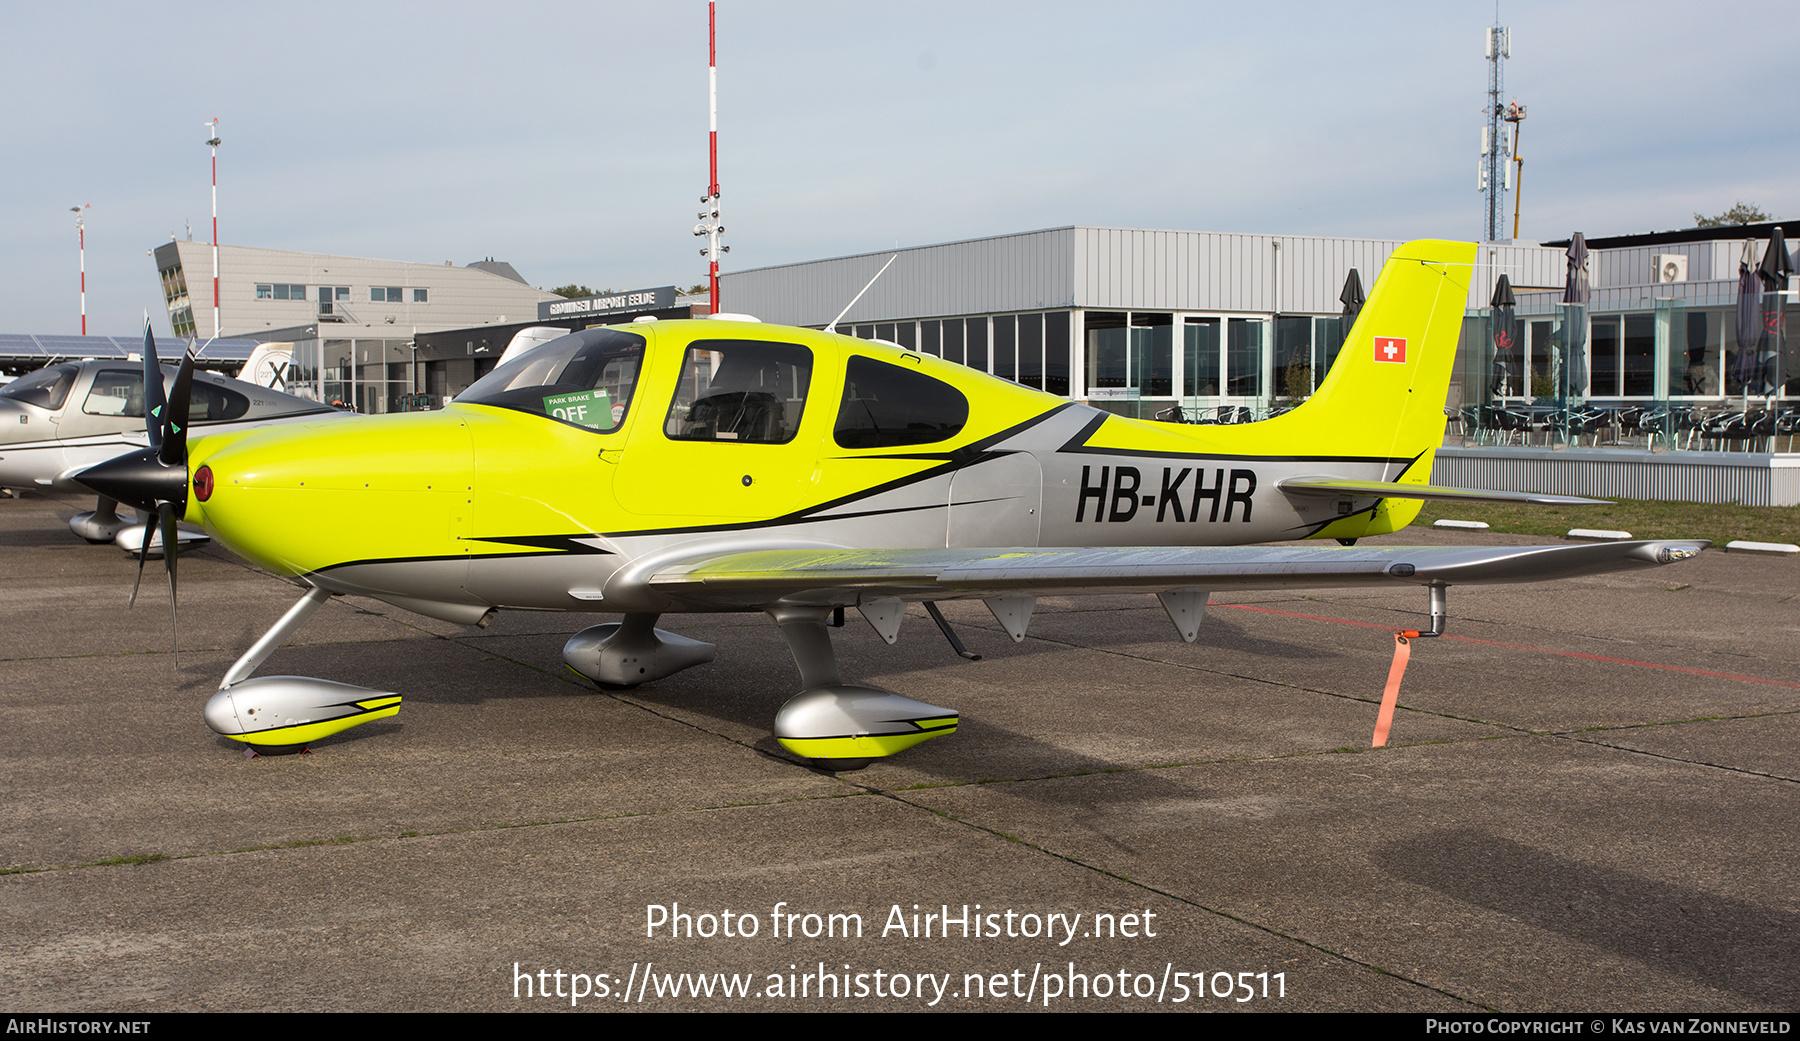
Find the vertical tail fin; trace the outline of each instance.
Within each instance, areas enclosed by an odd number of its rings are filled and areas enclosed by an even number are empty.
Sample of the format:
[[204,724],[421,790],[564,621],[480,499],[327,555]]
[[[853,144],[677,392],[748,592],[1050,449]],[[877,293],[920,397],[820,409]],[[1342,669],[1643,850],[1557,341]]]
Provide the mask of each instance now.
[[[1312,397],[1288,413],[1250,425],[1182,426],[1155,424],[1160,434],[1204,444],[1206,451],[1293,458],[1349,457],[1391,461],[1383,480],[1428,484],[1436,449],[1442,442],[1445,423],[1444,408],[1476,253],[1474,243],[1422,240],[1402,244],[1387,260],[1328,374]],[[1403,528],[1418,513],[1419,501],[1385,498],[1371,511],[1361,511],[1320,531],[1316,537],[1354,538]],[[1143,439],[1141,426],[1128,435],[1122,425],[1118,437]],[[1106,443],[1104,432],[1093,443]]]
[[1423,458],[1402,477],[1389,478],[1421,483],[1429,479],[1431,452],[1442,442],[1445,402],[1477,247],[1473,243],[1421,240],[1404,244],[1389,257],[1352,329],[1348,331],[1337,359],[1315,394],[1295,410],[1266,424],[1295,438],[1349,455]]

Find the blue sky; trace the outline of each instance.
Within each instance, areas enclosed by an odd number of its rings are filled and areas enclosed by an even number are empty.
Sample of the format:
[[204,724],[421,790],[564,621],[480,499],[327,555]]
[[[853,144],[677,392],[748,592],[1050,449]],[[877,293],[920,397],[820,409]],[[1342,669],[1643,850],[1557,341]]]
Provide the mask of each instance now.
[[[78,331],[76,238],[70,206],[87,202],[90,331],[129,335],[147,307],[167,327],[148,250],[192,221],[196,240],[209,238],[207,119],[220,118],[220,237],[227,243],[433,262],[507,259],[533,284],[622,288],[701,281],[705,267],[691,230],[706,180],[705,3],[186,4],[12,5],[0,23],[4,207],[0,330],[47,333]],[[1477,238],[1482,224],[1476,165],[1486,84],[1481,32],[1495,17],[1492,3],[1302,4],[916,2],[882,5],[775,0],[720,2],[721,176],[729,269],[1070,224],[1355,236]],[[1526,103],[1523,238],[1593,236],[1691,226],[1694,211],[1717,213],[1741,198],[1781,218],[1800,215],[1800,138],[1787,114],[1800,7],[1768,4],[1739,36],[1699,5],[1680,3],[1508,3],[1499,12],[1514,34],[1506,93]]]

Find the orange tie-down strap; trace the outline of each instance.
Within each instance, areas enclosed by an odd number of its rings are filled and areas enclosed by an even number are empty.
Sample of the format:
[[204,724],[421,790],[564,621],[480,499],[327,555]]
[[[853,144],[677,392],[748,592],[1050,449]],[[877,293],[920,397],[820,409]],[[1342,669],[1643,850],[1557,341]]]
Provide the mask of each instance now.
[[1395,650],[1372,739],[1372,747],[1378,748],[1386,745],[1397,701],[1397,697],[1410,656],[1411,640],[1419,635],[1417,631],[1395,632]]

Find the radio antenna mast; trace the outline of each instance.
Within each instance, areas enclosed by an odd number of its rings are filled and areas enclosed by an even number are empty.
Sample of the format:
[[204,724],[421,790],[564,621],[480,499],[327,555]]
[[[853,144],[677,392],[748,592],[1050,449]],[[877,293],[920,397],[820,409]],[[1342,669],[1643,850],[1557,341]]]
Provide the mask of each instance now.
[[1506,113],[1503,101],[1503,63],[1510,55],[1510,28],[1499,25],[1497,12],[1496,24],[1486,30],[1486,55],[1489,65],[1486,119],[1482,134],[1481,157],[1478,166],[1478,187],[1484,196],[1484,242],[1508,242],[1505,225],[1505,198],[1512,171],[1510,165],[1510,147],[1503,129]]
[[720,245],[723,229],[720,219],[717,135],[716,6],[716,0],[708,1],[709,96],[709,185],[700,202],[707,208],[697,214],[701,222],[694,227],[694,235],[706,237],[708,245],[699,252],[709,259],[709,295],[710,313],[720,313],[719,255],[729,252],[729,246]]

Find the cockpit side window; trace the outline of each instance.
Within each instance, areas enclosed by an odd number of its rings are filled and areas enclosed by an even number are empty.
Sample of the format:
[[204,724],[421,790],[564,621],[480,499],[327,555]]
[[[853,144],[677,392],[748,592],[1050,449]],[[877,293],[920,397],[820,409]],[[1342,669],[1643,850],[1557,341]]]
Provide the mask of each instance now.
[[[143,417],[145,412],[142,370],[104,369],[97,373],[81,407],[84,413],[102,416]],[[226,421],[242,417],[249,411],[249,398],[228,388],[197,380],[192,383],[189,407],[189,420],[196,423]]]
[[610,328],[585,330],[544,343],[492,371],[455,398],[457,402],[482,404],[520,410],[602,433],[617,431],[626,418],[644,358],[646,342],[642,336]]
[[96,373],[82,407],[83,413],[104,416],[144,417],[145,411],[143,376],[141,370],[105,369]]
[[0,396],[53,411],[60,409],[65,402],[79,372],[79,366],[75,364],[62,364],[45,368],[18,379],[0,388]]
[[691,343],[683,360],[677,390],[665,422],[665,435],[672,440],[722,441],[761,444],[786,444],[796,436],[803,415],[812,369],[812,354],[800,345],[759,341],[704,340]]
[[911,446],[939,442],[957,435],[968,422],[969,408],[967,398],[955,388],[927,375],[855,354],[847,364],[845,389],[833,433],[838,446],[850,449]]

